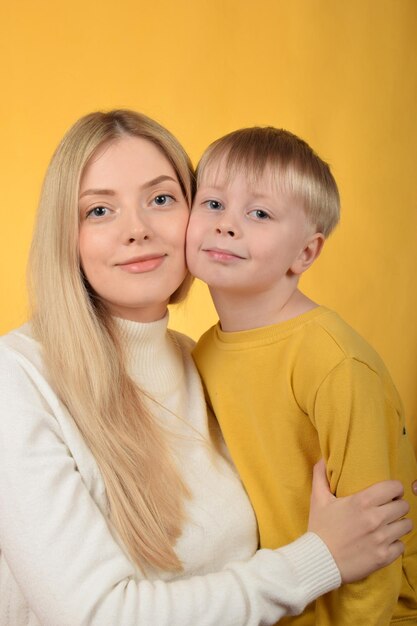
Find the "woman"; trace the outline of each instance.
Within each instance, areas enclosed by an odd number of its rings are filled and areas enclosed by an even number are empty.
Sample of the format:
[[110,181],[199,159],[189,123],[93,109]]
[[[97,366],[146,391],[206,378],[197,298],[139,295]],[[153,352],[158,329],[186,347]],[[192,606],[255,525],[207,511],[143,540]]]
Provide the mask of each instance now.
[[[257,544],[256,523],[249,504],[226,453],[212,416],[207,416],[202,389],[189,354],[190,340],[167,329],[166,305],[184,296],[190,281],[184,262],[184,241],[192,190],[192,169],[187,156],[173,137],[155,122],[129,111],[90,114],[75,124],[58,147],[45,177],[30,259],[32,322],[2,338],[0,354],[0,447],[0,624],[5,625],[189,625],[272,624],[285,614],[300,611],[308,601],[340,584],[340,572],[345,582],[363,576],[400,555],[399,537],[410,529],[409,520],[393,521],[408,511],[404,501],[388,502],[402,493],[396,481],[369,489],[365,494],[336,502],[320,488],[310,532],[283,550],[255,552]],[[368,541],[364,528],[372,518],[380,529]],[[352,523],[356,508],[366,509],[356,527]],[[327,542],[338,564],[338,568],[319,535]]]

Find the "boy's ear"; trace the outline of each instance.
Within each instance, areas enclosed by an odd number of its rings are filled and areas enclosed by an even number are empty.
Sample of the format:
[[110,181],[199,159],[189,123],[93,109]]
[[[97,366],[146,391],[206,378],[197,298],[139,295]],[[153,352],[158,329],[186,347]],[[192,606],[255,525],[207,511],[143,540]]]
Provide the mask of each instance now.
[[325,239],[324,235],[321,233],[315,233],[305,241],[305,246],[294,261],[290,268],[291,272],[296,275],[300,275],[308,269],[321,253]]

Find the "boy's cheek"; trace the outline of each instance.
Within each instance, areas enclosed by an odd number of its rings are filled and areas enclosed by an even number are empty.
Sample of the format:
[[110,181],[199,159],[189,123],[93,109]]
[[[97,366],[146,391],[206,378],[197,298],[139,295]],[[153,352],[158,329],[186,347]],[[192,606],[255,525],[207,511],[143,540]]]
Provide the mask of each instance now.
[[198,221],[191,212],[190,218],[188,224],[186,235],[186,245],[187,251],[191,254],[197,250],[202,238],[202,234],[200,226]]
[[196,251],[192,233],[191,235],[188,229],[186,237],[186,260],[189,271],[193,273]]
[[204,260],[205,262],[204,256],[200,252],[201,248],[201,244],[200,237],[196,237],[196,233],[192,233],[189,235],[187,235],[186,246],[186,260],[188,268],[191,274],[198,278],[204,280],[204,276],[200,275],[203,273],[204,274],[205,265]]

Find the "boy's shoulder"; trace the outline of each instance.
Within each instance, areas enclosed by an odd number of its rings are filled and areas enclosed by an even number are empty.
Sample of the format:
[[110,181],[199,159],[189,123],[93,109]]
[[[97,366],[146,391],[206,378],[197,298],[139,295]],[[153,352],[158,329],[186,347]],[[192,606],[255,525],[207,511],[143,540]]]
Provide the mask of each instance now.
[[212,326],[202,334],[195,344],[194,347],[194,351],[198,349],[202,346],[213,341],[217,334],[217,331],[220,330],[220,323],[218,322]]
[[335,363],[346,358],[353,358],[377,365],[381,365],[381,360],[376,352],[367,341],[334,311],[324,306],[317,307],[295,318],[270,326],[234,333],[224,333],[218,323],[211,327],[201,336],[194,349],[194,355],[212,349],[244,352],[263,347],[275,346],[279,349],[291,350],[291,345],[301,358],[309,359],[313,355],[315,360],[328,360]]
[[382,359],[374,348],[336,312],[321,306],[321,312],[310,323],[306,324],[298,340],[296,352],[293,363],[294,380],[305,386],[306,373],[311,386],[318,388],[327,377],[332,375],[342,368],[344,372],[350,371],[352,376],[364,378],[376,375],[383,385],[387,393],[398,402],[397,391],[389,373]]
[[254,351],[263,351],[270,354],[265,362],[281,364],[286,363],[291,369],[304,371],[304,377],[308,371],[315,380],[321,380],[333,369],[343,362],[349,360],[358,362],[384,377],[388,375],[384,363],[372,346],[336,312],[324,306],[320,306],[288,321],[265,327],[236,333],[224,333],[218,323],[206,331],[197,343],[193,351],[193,355],[199,367],[205,367],[212,359],[223,358],[228,354],[235,361],[252,359]]
[[320,360],[326,357],[337,362],[349,358],[362,361],[372,368],[378,369],[383,366],[383,362],[374,348],[336,312],[325,307],[318,307],[318,314],[300,328],[300,350],[316,350],[316,359]]
[[381,378],[386,380],[390,378],[388,371],[382,359],[374,348],[336,312],[325,307],[319,307],[316,315],[310,321],[299,328],[299,333],[294,333],[293,339],[295,346],[294,364],[300,366],[304,369],[304,364],[311,364],[306,368],[315,371],[315,378],[322,379],[330,372],[341,364],[350,361],[373,371]]

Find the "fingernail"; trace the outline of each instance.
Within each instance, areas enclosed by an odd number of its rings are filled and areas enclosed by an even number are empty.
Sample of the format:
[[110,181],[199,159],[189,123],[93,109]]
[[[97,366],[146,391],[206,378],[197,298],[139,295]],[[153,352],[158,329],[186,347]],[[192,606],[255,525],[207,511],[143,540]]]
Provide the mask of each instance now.
[[417,495],[417,481],[414,481],[412,484],[412,490],[415,495]]

